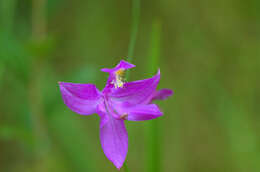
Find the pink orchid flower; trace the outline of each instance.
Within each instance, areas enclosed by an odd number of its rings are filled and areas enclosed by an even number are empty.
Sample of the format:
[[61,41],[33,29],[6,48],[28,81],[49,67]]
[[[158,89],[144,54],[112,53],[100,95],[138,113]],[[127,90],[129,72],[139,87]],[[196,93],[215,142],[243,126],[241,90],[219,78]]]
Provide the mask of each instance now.
[[136,66],[123,60],[121,60],[119,64],[114,68],[110,69],[106,68],[100,70],[109,73],[109,77],[105,88],[101,91],[98,90],[94,84],[84,84],[59,82],[61,93],[65,104],[73,111],[82,115],[90,115],[96,113],[100,116],[100,139],[103,150],[108,159],[119,169],[121,168],[126,158],[128,147],[128,135],[125,127],[124,120],[135,121],[139,121],[150,120],[162,116],[163,114],[157,105],[152,103],[152,101],[158,99],[162,100],[173,94],[172,90],[166,89],[162,89],[158,91],[156,89],[160,79],[160,70],[156,75],[151,78],[147,79],[130,82],[125,82],[123,76],[124,72],[128,69]]

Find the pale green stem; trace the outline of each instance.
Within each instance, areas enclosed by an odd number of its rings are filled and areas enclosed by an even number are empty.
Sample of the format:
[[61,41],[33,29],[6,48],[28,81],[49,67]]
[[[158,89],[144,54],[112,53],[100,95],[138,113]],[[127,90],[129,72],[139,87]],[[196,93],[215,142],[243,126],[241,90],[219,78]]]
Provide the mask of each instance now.
[[[139,23],[140,11],[140,0],[132,0],[132,24],[131,31],[130,40],[128,48],[128,59],[126,59],[130,62],[132,62],[133,55],[137,37]],[[125,172],[129,172],[126,161],[123,166],[124,166],[124,168]],[[126,74],[126,78],[127,80],[130,76],[130,74],[128,70]]]
[[129,171],[126,161],[123,166],[124,167],[124,171],[126,172],[130,172]]
[[[147,148],[147,152],[146,156],[147,164],[146,171],[149,172],[156,172],[160,171],[161,157],[160,152],[160,145],[162,144],[162,140],[160,135],[161,131],[161,124],[159,120],[155,119],[156,120],[149,121],[147,124],[147,134],[146,132],[147,140],[147,144],[146,142]],[[159,20],[155,20],[152,27],[150,50],[148,64],[148,71],[152,73],[155,73],[158,67],[159,58],[160,54],[160,48],[161,28],[161,24]]]
[[[129,42],[127,60],[130,62],[132,62],[132,59],[134,54],[134,50],[136,42],[138,30],[139,23],[140,11],[140,0],[132,0],[132,20],[131,31],[130,40]],[[128,79],[130,77],[130,73],[128,72],[127,71],[126,78]]]
[[[35,143],[35,149],[34,149],[36,156],[36,161],[40,162],[42,158],[46,156],[47,150],[48,150],[49,142],[45,121],[44,114],[44,110],[42,97],[41,90],[42,90],[41,85],[41,81],[43,73],[44,65],[39,59],[41,59],[36,55],[32,64],[32,70],[30,78],[29,87],[28,85],[29,102],[31,113]],[[46,6],[47,0],[33,0],[32,3],[32,38],[35,44],[45,40],[47,32],[46,31]],[[43,164],[39,163],[40,164],[35,166],[35,171],[45,168]]]

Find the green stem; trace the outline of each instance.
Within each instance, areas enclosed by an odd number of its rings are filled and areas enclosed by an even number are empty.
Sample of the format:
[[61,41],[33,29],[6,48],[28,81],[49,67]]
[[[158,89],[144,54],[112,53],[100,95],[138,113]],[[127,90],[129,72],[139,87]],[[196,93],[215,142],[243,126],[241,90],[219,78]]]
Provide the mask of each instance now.
[[[162,141],[160,133],[161,133],[161,125],[160,120],[152,120],[147,123],[147,128],[146,138],[148,147],[147,148],[147,152],[146,156],[147,164],[146,171],[149,172],[155,172],[160,171],[161,158],[159,145],[162,145],[161,141]],[[158,67],[160,52],[160,48],[161,28],[161,24],[159,20],[155,20],[153,23],[151,37],[150,46],[150,50],[148,64],[148,71],[152,73],[156,72],[156,71]]]
[[129,172],[129,171],[126,161],[123,166],[124,166],[124,168],[125,172]]
[[[138,30],[139,23],[140,11],[140,0],[132,0],[132,22],[131,31],[130,40],[128,48],[128,55],[127,55],[129,63],[130,62],[132,62],[132,59],[134,54],[134,50],[136,42]],[[127,72],[126,78],[129,78],[129,72]]]
[[[34,60],[32,63],[32,71],[30,77],[30,81],[28,84],[28,94],[29,104],[31,112],[31,117],[33,128],[34,139],[35,143],[34,148],[37,164],[34,171],[39,171],[41,168],[44,171],[46,171],[44,164],[37,162],[41,162],[44,157],[45,159],[49,149],[49,140],[46,125],[44,113],[43,100],[41,92],[42,88],[41,80],[42,80],[44,68],[44,64],[36,54]],[[47,0],[33,0],[32,3],[32,40],[37,44],[40,42],[45,40],[47,35],[46,28],[47,19],[46,18],[46,6]]]
[[[139,23],[140,11],[140,0],[132,0],[132,22],[131,31],[130,40],[128,48],[128,61],[131,62],[132,62],[132,58],[134,53],[134,50],[136,42],[138,30]],[[123,166],[124,166],[124,168],[125,172],[129,172],[129,170],[126,161]],[[130,75],[128,70],[126,74],[126,79],[128,79]]]

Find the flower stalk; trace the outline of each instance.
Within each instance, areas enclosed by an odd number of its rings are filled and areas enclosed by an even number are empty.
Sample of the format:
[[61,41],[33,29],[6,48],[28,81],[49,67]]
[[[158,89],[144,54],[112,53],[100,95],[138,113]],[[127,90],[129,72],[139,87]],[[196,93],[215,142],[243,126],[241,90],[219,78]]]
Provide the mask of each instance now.
[[[134,50],[136,42],[138,31],[139,24],[140,12],[140,0],[132,0],[132,19],[131,32],[130,39],[128,47],[128,52],[127,57],[128,57],[127,61],[132,62],[132,59],[134,54]],[[126,74],[126,78],[127,80],[130,76],[129,70]]]
[[[159,145],[163,144],[162,143],[162,140],[160,135],[161,131],[161,127],[160,122],[161,121],[155,120],[147,122],[146,135],[147,139],[146,139],[148,143],[146,159],[147,161],[146,171],[149,172],[156,172],[161,170],[160,168],[161,160],[160,149]],[[161,24],[159,20],[155,20],[152,26],[150,51],[149,56],[148,64],[147,68],[150,73],[155,72],[158,67],[160,51],[161,28]]]
[[[35,144],[34,152],[35,151],[36,160],[40,161],[46,154],[48,150],[49,140],[46,127],[44,113],[43,100],[41,92],[42,88],[41,87],[41,81],[43,74],[44,65],[40,59],[40,55],[35,55],[32,64],[32,71],[30,75],[30,81],[28,84],[28,94],[29,104],[31,112],[31,117],[33,128],[33,132]],[[45,40],[47,35],[46,26],[47,20],[46,16],[46,12],[47,0],[32,0],[32,39],[33,43],[37,44],[40,42]],[[44,167],[39,165],[39,166],[35,167],[41,169]]]
[[129,172],[129,171],[126,161],[124,164],[124,168],[125,172]]

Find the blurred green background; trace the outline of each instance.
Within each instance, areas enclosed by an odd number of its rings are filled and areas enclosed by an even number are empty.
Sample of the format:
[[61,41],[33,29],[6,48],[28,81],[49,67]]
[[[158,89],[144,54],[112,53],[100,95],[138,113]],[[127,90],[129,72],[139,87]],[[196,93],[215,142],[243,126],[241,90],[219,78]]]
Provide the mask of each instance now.
[[[153,121],[139,122],[126,122],[129,134],[129,149],[127,159],[129,171],[140,172],[255,172],[260,172],[260,119],[259,115],[260,91],[260,0],[185,0],[181,1],[173,0],[141,0],[139,28],[132,61],[137,67],[132,70],[129,81],[151,77],[159,67],[161,71],[161,81],[158,88],[171,88],[176,93],[169,100],[158,102],[165,116]],[[99,90],[104,87],[107,77],[100,69],[106,67],[113,67],[123,57],[127,57],[132,25],[132,1],[114,0],[107,1],[95,0],[0,0],[0,144],[0,172],[70,172],[74,171],[85,172],[118,171],[103,154],[99,140],[99,119],[97,115],[81,116],[71,111],[63,104],[57,82],[59,81],[97,84]]]

